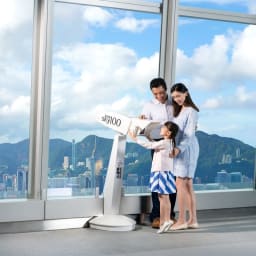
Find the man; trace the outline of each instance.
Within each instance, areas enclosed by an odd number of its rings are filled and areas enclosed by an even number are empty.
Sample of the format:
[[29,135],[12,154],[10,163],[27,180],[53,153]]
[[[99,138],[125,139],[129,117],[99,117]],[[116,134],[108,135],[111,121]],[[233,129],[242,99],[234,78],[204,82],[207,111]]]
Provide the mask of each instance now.
[[[140,117],[143,119],[148,119],[156,121],[163,123],[167,121],[171,121],[173,117],[173,112],[171,100],[168,99],[167,88],[165,80],[161,78],[154,78],[150,83],[150,88],[153,95],[154,99],[145,104]],[[160,205],[157,192],[152,192],[152,203],[153,207],[150,215],[150,219],[152,223],[152,228],[159,228],[160,222]],[[171,210],[171,219],[175,218],[174,208],[176,200],[176,193],[174,194],[170,194]],[[160,136],[159,138],[160,130],[155,129],[151,134],[151,138],[155,140],[161,140]],[[151,155],[153,158],[154,151],[151,151]]]

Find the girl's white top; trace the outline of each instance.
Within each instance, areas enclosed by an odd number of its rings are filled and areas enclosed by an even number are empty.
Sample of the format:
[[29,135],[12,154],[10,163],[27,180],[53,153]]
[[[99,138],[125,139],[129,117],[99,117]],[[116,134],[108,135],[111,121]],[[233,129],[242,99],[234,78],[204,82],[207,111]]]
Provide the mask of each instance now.
[[170,139],[165,139],[158,141],[152,141],[154,142],[148,141],[143,141],[139,139],[138,138],[137,143],[140,145],[146,148],[155,150],[153,157],[152,163],[151,172],[162,171],[172,171],[173,169],[173,158],[170,158],[169,155],[173,148],[172,143]]

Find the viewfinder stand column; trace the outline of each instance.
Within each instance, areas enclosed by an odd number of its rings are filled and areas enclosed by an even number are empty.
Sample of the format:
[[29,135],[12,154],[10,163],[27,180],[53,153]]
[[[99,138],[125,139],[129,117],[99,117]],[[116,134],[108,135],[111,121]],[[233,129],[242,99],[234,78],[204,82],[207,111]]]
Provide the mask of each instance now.
[[124,167],[124,162],[126,142],[126,135],[117,134],[114,138],[113,143],[105,184],[103,193],[104,197],[104,215],[97,217],[93,219],[89,222],[89,226],[96,229],[112,231],[131,231],[135,229],[136,222],[132,219],[120,214],[120,207],[122,191],[122,182]]

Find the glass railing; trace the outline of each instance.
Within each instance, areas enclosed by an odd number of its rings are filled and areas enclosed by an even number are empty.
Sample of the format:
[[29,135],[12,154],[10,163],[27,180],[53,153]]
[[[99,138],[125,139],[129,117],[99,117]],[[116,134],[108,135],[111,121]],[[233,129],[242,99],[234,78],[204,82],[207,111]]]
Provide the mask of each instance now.
[[[237,144],[228,143],[229,139],[218,136],[218,147],[215,143],[216,139],[216,135],[211,135],[198,131],[197,134],[201,149],[194,182],[194,187],[195,191],[217,191],[253,189],[254,185],[254,160],[255,149],[239,141],[240,149]],[[107,174],[108,162],[113,140],[102,138],[95,136],[90,136],[85,140],[91,140],[96,142],[97,154],[93,157],[88,157],[85,162],[77,162],[75,170],[64,164],[70,161],[68,157],[63,158],[62,168],[50,169],[48,180],[48,197],[63,197],[82,196],[89,197],[102,195],[105,179]],[[151,156],[149,151],[134,143],[127,142],[125,158],[125,164],[123,176],[123,191],[125,195],[142,194],[150,194],[149,182],[151,163]],[[76,146],[76,152],[81,152],[82,155],[86,155],[86,149],[85,151],[79,142]],[[70,141],[69,150],[72,153],[72,144]],[[230,154],[226,154],[227,150],[226,146],[230,149]]]

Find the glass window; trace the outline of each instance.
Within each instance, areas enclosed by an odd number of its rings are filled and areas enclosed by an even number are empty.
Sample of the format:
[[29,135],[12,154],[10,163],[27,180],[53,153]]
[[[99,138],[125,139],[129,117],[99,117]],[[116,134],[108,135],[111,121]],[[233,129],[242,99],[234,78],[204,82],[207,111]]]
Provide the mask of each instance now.
[[31,84],[32,42],[33,16],[33,0],[18,1],[18,0],[0,1],[0,14],[1,18],[0,23],[0,118],[1,122],[0,131],[0,199],[13,198],[25,198],[27,194],[28,178],[29,136],[30,94]]
[[[139,116],[144,103],[151,95],[149,88],[149,80],[158,75],[161,19],[160,14],[153,14],[70,4],[55,3],[54,10],[53,51],[52,86],[49,165],[48,184],[48,198],[76,196],[95,196],[96,186],[100,195],[103,187],[114,135],[114,132],[98,123],[95,119],[100,112],[111,111],[130,116]],[[124,185],[130,193],[141,192],[137,187],[149,183],[145,174],[150,173],[150,168],[143,169],[144,155],[140,155],[141,150],[150,157],[149,152],[134,144],[127,144],[126,164],[124,176]]]
[[162,0],[148,0],[146,1],[151,2],[162,3]]
[[255,134],[256,124],[253,120],[254,115],[256,90],[255,84],[256,80],[256,55],[254,49],[256,42],[256,26],[226,22],[187,18],[179,18],[179,28],[177,49],[176,82],[184,82],[189,88],[193,99],[200,109],[197,135],[200,143],[200,155],[194,183],[197,190],[209,190],[253,188],[254,168],[256,140]]
[[180,0],[179,3],[183,6],[198,7],[202,8],[219,10],[226,11],[243,13],[248,14],[255,14],[256,12],[256,3],[255,1],[247,0],[242,1],[238,0],[223,1],[215,0]]

